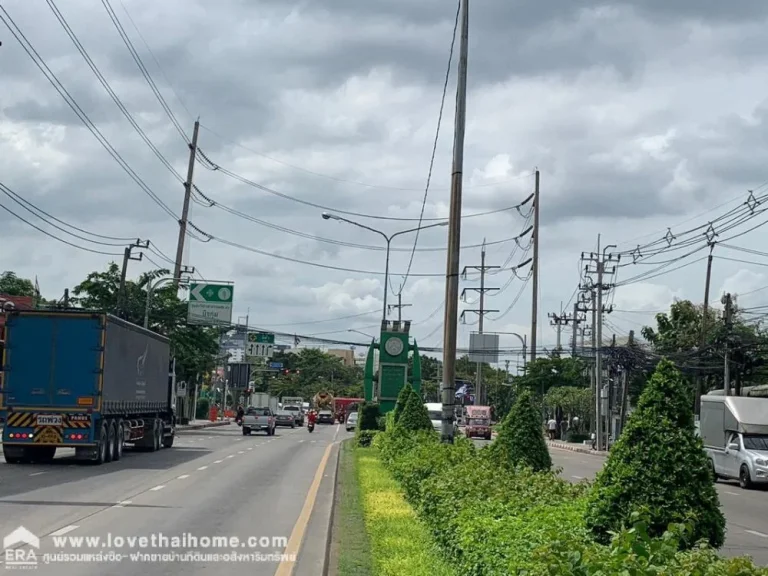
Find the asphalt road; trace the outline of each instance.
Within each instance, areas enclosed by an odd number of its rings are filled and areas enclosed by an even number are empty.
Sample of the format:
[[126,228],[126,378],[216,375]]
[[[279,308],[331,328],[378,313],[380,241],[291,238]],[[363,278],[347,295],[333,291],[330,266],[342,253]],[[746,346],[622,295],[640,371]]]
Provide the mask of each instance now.
[[[312,435],[305,428],[281,429],[272,437],[261,434],[244,437],[236,425],[180,433],[173,448],[153,453],[125,452],[123,460],[99,466],[77,463],[65,451],[50,465],[7,465],[0,457],[0,536],[4,537],[22,526],[40,538],[40,548],[35,550],[39,573],[61,576],[101,576],[108,573],[121,576],[155,574],[192,576],[212,573],[216,568],[243,571],[253,576],[274,575],[283,560],[278,555],[293,551],[293,544],[286,550],[287,541],[306,518],[302,512],[314,478],[329,445],[346,433],[335,425],[318,426]],[[228,537],[223,548],[205,540],[214,537]],[[45,554],[73,554],[66,559],[60,556],[46,565]],[[2,561],[7,566],[19,553],[6,551]],[[86,559],[81,555],[101,553],[105,556]],[[199,555],[167,557],[196,551]],[[109,552],[125,556],[119,562]],[[231,559],[233,549],[241,557]],[[316,498],[329,497],[320,491]],[[143,553],[132,559],[130,554]]]
[[[723,511],[727,521],[727,531],[725,544],[721,551],[726,556],[749,555],[760,565],[768,565],[768,489],[743,490],[735,483],[720,481],[716,484]],[[550,448],[554,466],[562,468],[561,476],[571,481],[576,482],[586,479],[592,479],[601,468],[605,459],[599,456]]]

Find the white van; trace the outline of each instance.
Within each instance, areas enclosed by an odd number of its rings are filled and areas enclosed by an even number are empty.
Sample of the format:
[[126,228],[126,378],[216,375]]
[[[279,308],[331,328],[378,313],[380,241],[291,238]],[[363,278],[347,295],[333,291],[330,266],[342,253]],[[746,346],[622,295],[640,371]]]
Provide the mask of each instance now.
[[425,406],[429,414],[429,417],[434,429],[438,432],[441,432],[442,428],[442,403],[426,403]]

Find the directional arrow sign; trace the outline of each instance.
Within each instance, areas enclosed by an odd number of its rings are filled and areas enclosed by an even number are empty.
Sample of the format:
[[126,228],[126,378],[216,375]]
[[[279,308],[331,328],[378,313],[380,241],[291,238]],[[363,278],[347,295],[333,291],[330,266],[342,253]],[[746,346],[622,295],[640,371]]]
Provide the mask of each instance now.
[[252,332],[248,334],[248,341],[254,343],[261,343],[274,344],[275,336],[273,333],[259,332]]
[[231,324],[234,286],[230,285],[197,283],[190,286],[190,297],[188,307],[188,324],[214,326]]

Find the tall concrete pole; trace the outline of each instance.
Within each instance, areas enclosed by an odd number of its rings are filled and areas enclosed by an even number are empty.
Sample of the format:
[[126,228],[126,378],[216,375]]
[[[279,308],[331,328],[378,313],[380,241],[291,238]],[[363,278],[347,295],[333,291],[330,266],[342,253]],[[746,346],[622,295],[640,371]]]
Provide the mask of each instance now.
[[540,173],[536,169],[535,176],[534,207],[533,251],[532,264],[532,305],[530,358],[532,363],[536,359],[537,347],[538,292],[539,288],[538,282],[539,262],[540,213]]
[[455,372],[456,357],[459,290],[460,242],[463,165],[466,113],[466,95],[468,62],[469,0],[461,0],[460,8],[461,12],[460,45],[456,105],[454,142],[449,219],[449,230],[446,273],[444,332],[443,381],[441,392],[443,408],[441,434],[443,443],[453,443],[454,433]]
[[199,129],[199,121],[195,121],[191,145],[189,145],[190,153],[186,183],[184,183],[185,192],[181,218],[179,221],[179,233],[173,278],[173,284],[174,288],[178,288],[180,277],[187,226],[190,201],[193,184],[193,179]]

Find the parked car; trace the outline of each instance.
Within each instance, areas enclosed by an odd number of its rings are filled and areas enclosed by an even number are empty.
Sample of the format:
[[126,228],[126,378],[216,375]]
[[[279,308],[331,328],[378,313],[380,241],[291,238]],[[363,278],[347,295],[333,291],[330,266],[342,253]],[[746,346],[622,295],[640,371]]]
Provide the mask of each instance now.
[[319,410],[317,418],[317,422],[320,423],[333,424],[335,420],[334,413],[330,410]]
[[295,425],[302,426],[304,425],[304,413],[300,406],[296,405],[283,406],[283,410],[291,413],[294,417]]
[[276,426],[283,426],[292,428],[296,428],[296,418],[294,413],[290,411],[284,409],[276,412],[275,418]]
[[242,435],[250,435],[252,431],[265,431],[268,436],[274,435],[276,426],[276,421],[275,416],[269,407],[248,407],[245,412],[243,419],[242,430]]
[[352,431],[356,429],[358,421],[358,412],[351,412],[347,418],[345,426],[347,431]]

